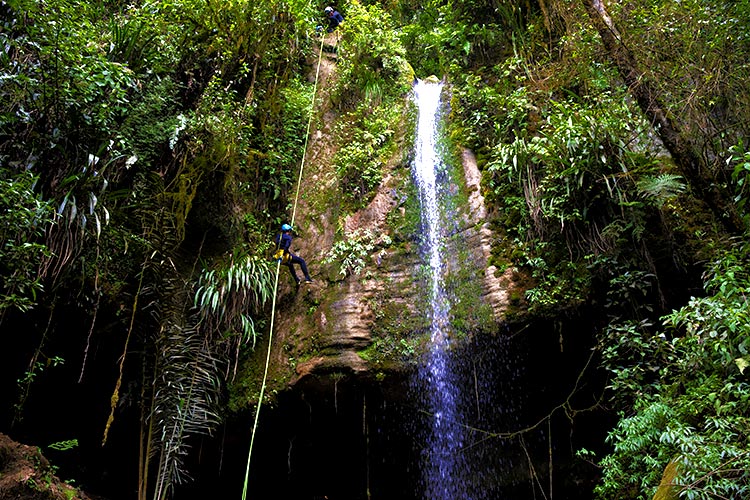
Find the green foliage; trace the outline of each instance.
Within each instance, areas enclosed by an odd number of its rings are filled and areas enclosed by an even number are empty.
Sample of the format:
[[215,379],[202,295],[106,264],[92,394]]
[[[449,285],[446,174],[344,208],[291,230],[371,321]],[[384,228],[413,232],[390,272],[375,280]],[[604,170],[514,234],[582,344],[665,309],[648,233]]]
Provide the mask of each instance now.
[[370,256],[376,248],[381,247],[382,251],[391,244],[391,240],[389,236],[385,234],[376,234],[368,230],[358,230],[347,236],[346,239],[335,242],[331,249],[322,261],[325,264],[337,263],[339,266],[339,273],[343,276],[360,274],[367,266],[366,258]]
[[273,118],[267,120],[262,130],[262,138],[257,147],[259,151],[264,151],[263,155],[254,155],[252,151],[247,156],[253,160],[248,161],[248,172],[261,170],[263,183],[258,187],[272,199],[277,200],[293,186],[296,181],[295,173],[297,172],[304,153],[306,128],[311,112],[313,85],[295,78],[279,91],[281,101],[278,111],[273,114]]
[[[103,130],[113,127],[118,119],[126,113],[129,101],[128,93],[135,88],[136,82],[132,70],[121,63],[109,60],[101,48],[104,42],[98,33],[96,23],[104,17],[102,7],[86,2],[60,0],[52,3],[32,7],[28,18],[38,21],[21,26],[35,43],[28,43],[25,35],[16,38],[20,48],[27,50],[30,57],[38,57],[41,62],[49,65],[50,74],[40,73],[31,68],[28,74],[35,76],[36,90],[41,92],[41,101],[27,96],[24,100],[26,111],[35,118],[46,106],[51,106],[54,113],[61,117],[66,115],[96,129]],[[21,60],[29,64],[30,59]],[[23,90],[30,90],[34,87],[27,87]]]
[[61,441],[49,444],[48,447],[49,448],[60,451],[66,451],[70,450],[79,446],[78,439],[73,439],[71,440]]
[[562,101],[548,100],[545,119],[533,137],[517,137],[510,143],[498,143],[487,169],[496,176],[497,182],[504,181],[519,182],[523,184],[537,230],[545,231],[545,221],[556,221],[561,226],[581,220],[597,199],[597,194],[603,194],[600,179],[615,175],[633,168],[637,157],[627,150],[623,138],[632,135],[636,136],[643,131],[631,129],[633,123],[639,123],[630,107],[617,96],[603,93],[584,103],[573,100]]
[[169,76],[163,78],[144,81],[142,87],[133,95],[131,105],[122,123],[120,130],[125,150],[132,151],[130,162],[126,167],[132,167],[135,163],[141,170],[148,170],[160,167],[160,163],[170,156],[175,147],[176,137],[180,128],[185,126],[185,116],[178,113],[178,97],[180,88]]
[[623,406],[629,406],[638,398],[644,395],[644,390],[649,384],[654,382],[662,366],[662,360],[658,354],[664,352],[663,339],[655,335],[652,324],[645,320],[640,322],[634,321],[628,321],[620,323],[613,322],[608,325],[602,337],[602,364],[608,368],[611,375],[610,386],[613,390],[612,398],[624,402]]
[[[656,84],[669,113],[679,120],[685,136],[691,139],[707,156],[725,159],[727,150],[740,139],[748,136],[747,112],[749,108],[750,80],[746,64],[750,50],[745,42],[749,36],[750,11],[745,2],[729,3],[719,0],[692,0],[676,3],[649,0],[631,1],[613,4],[613,16],[623,32],[627,34],[625,43],[637,50],[638,61],[649,79]],[[725,179],[721,161],[711,164],[718,178]]]
[[7,308],[14,308],[23,312],[33,308],[37,301],[37,294],[43,291],[42,280],[38,272],[44,258],[49,256],[49,250],[43,242],[44,233],[53,222],[53,207],[33,190],[37,179],[32,173],[27,171],[13,177],[5,176],[11,173],[1,169],[0,174],[0,274],[0,319]]
[[375,188],[380,184],[383,174],[383,166],[394,154],[396,145],[393,139],[402,125],[405,106],[405,96],[411,88],[413,74],[405,58],[404,48],[390,26],[392,19],[379,5],[363,6],[354,2],[347,11],[347,21],[342,30],[343,37],[340,49],[339,75],[336,87],[333,91],[333,99],[352,110],[336,131],[336,137],[341,145],[334,159],[342,190],[357,208],[366,203]]
[[548,265],[544,258],[540,256],[532,258],[527,261],[527,267],[532,271],[532,276],[536,281],[536,286],[527,290],[524,295],[529,304],[531,311],[540,314],[548,314],[561,306],[574,307],[582,303],[590,292],[589,288],[591,277],[585,265],[572,262],[563,262],[553,266]]
[[353,123],[347,123],[345,128],[341,127],[338,136],[347,139],[337,153],[334,160],[337,174],[341,180],[341,186],[346,196],[354,200],[357,205],[363,203],[382,180],[384,165],[394,153],[396,145],[393,138],[399,118],[400,106],[380,106],[361,117],[360,126],[352,127]]
[[680,356],[677,373],[686,374],[695,369],[715,371],[724,376],[736,376],[738,370],[734,365],[734,360],[741,356],[747,355],[750,348],[750,323],[748,315],[746,293],[750,280],[748,265],[750,261],[750,248],[743,243],[738,243],[713,263],[706,275],[704,287],[709,296],[691,299],[688,305],[666,317],[665,324],[670,327],[676,329],[684,335],[676,345]]
[[[0,89],[0,102],[4,111],[0,126],[4,139],[0,144],[0,151],[9,155],[9,160],[34,164],[54,157],[59,162],[55,169],[40,170],[46,183],[54,187],[55,180],[63,178],[79,168],[88,154],[92,154],[111,138],[111,130],[126,112],[129,101],[128,96],[137,83],[132,71],[122,64],[108,60],[100,49],[95,20],[103,13],[91,4],[61,1],[48,4],[33,4],[23,16],[11,10],[12,19],[6,38],[9,50],[4,53],[6,64],[2,64],[2,78],[9,83]],[[35,145],[30,149],[18,148],[25,143]]]
[[273,294],[273,273],[268,261],[250,256],[239,256],[231,260],[226,267],[203,271],[198,281],[194,304],[199,309],[200,322],[208,333],[218,333],[224,339],[237,338],[236,343],[243,344],[251,341],[254,348],[258,334],[253,315],[261,312],[263,307]]
[[453,97],[453,112],[458,121],[452,132],[455,137],[468,141],[477,151],[486,173],[485,182],[489,201],[499,207],[497,225],[506,234],[507,256],[512,263],[527,270],[535,285],[525,293],[532,313],[555,313],[559,306],[574,307],[587,299],[595,275],[607,269],[598,264],[605,255],[624,261],[632,261],[631,249],[620,255],[622,245],[642,247],[651,216],[685,190],[680,177],[663,171],[668,167],[648,147],[648,125],[642,121],[619,92],[601,89],[584,96],[568,95],[561,99],[555,94],[529,91],[520,59],[514,57],[506,60],[503,71],[522,86],[511,86],[501,82],[493,85],[475,75],[468,75]]
[[340,100],[353,103],[364,100],[370,107],[391,96],[402,96],[410,90],[413,79],[413,72],[405,58],[405,51],[392,27],[393,23],[390,14],[377,4],[363,6],[354,1],[347,11],[346,25],[343,30],[343,38],[341,52],[344,56],[339,65],[339,87],[336,92]]
[[[243,219],[243,224],[245,232],[245,241],[247,241],[247,247],[254,250],[257,254],[262,255],[267,254],[269,250],[275,245],[268,237],[268,229],[261,219],[252,213],[247,213]],[[281,223],[280,220],[273,220],[274,226],[278,228]],[[268,214],[265,214],[269,220]]]
[[732,177],[735,187],[735,196],[734,200],[741,213],[745,214],[745,219],[747,219],[748,181],[750,181],[750,152],[746,150],[742,140],[729,148],[730,155],[726,161],[728,165],[733,167],[732,172]]
[[506,0],[491,2],[467,2],[435,0],[413,6],[405,15],[407,22],[403,28],[402,41],[411,54],[410,59],[418,71],[425,75],[431,74],[442,75],[448,73],[459,75],[466,72],[467,68],[474,68],[486,65],[493,66],[519,46],[526,43],[527,32],[524,28],[524,9],[516,2]]
[[132,5],[127,11],[112,17],[109,24],[109,30],[111,37],[107,53],[108,60],[121,63],[125,65],[137,74],[147,73],[165,74],[169,67],[177,62],[178,52],[179,47],[174,43],[173,34],[166,30],[166,26],[148,10],[136,8]]
[[[454,92],[453,101],[456,116],[459,120],[457,127],[463,141],[474,150],[482,154],[499,141],[512,141],[518,136],[525,136],[528,124],[529,112],[534,108],[527,88],[522,86],[512,89],[488,85],[480,75],[467,75],[459,88]],[[509,76],[518,69],[519,59],[511,58],[503,62],[504,76]]]
[[[269,56],[273,60],[295,51],[301,42],[300,34],[312,33],[316,14],[314,6],[306,2],[295,1],[287,2],[250,2],[246,0],[227,0],[220,5],[198,0],[172,0],[157,3],[154,8],[164,19],[174,37],[173,46],[189,51],[192,43],[200,44],[208,55],[218,63],[223,73],[236,71],[233,67],[238,61],[244,62],[249,54]],[[288,45],[277,43],[285,37]]]
[[622,418],[608,438],[614,450],[600,462],[604,471],[602,482],[596,489],[599,498],[651,498],[668,461],[677,460],[680,498],[702,499],[719,498],[744,498],[750,491],[749,415],[750,407],[750,386],[743,375],[743,362],[750,348],[746,292],[750,282],[747,266],[750,262],[750,249],[746,243],[738,243],[713,262],[705,277],[706,297],[692,298],[689,304],[664,317],[665,332],[658,333],[648,324],[618,329],[606,342],[610,347],[604,351],[604,364],[613,374],[612,389],[620,398],[628,395],[636,402],[634,414]]
[[409,62],[415,67],[415,72],[421,76],[444,74],[445,63],[443,59],[442,40],[438,31],[440,26],[437,15],[440,2],[431,2],[424,3],[422,8],[408,10],[411,16],[410,23],[404,25],[401,32],[401,40],[409,55]]
[[423,340],[416,337],[411,339],[403,338],[394,338],[390,336],[377,337],[368,348],[357,353],[362,359],[375,366],[395,361],[408,362],[413,362],[420,351],[420,344]]
[[667,201],[676,197],[685,191],[685,185],[681,176],[673,174],[661,174],[654,177],[647,176],[640,179],[636,182],[636,187],[644,197],[650,199],[657,208],[662,208]]
[[[636,409],[639,413],[639,419],[624,419],[619,422],[615,430],[611,432],[608,438],[614,445],[614,454],[604,458],[600,465],[606,470],[601,484],[594,490],[599,499],[616,499],[635,498],[645,500],[652,497],[661,477],[662,471],[674,450],[666,450],[660,446],[660,437],[670,425],[675,417],[674,410],[666,404],[648,402],[643,400]],[[632,460],[625,462],[614,459],[615,454],[632,456]],[[665,452],[666,456],[661,456],[660,451]]]

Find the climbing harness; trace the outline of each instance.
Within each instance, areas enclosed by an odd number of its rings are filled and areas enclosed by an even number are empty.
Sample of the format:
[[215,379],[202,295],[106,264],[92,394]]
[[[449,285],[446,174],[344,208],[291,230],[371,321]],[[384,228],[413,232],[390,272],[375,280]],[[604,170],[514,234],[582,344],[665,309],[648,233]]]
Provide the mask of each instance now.
[[[283,233],[277,236],[277,241],[276,250],[273,255],[273,259],[281,263],[286,264],[290,262],[291,258],[291,253],[286,251],[281,248]],[[281,228],[283,232],[284,231],[291,230],[291,226],[287,224],[283,224]]]
[[288,263],[291,259],[291,255],[283,250],[279,248],[274,254],[273,258],[277,261],[284,264]]
[[[260,411],[265,391],[270,360],[276,309],[276,300],[279,278],[279,273],[282,260],[277,258],[277,263],[275,275],[269,331],[268,346],[262,383],[255,414],[252,430],[244,483],[242,496],[242,500],[246,500],[251,458]],[[310,113],[305,136],[305,140],[302,159],[300,165],[296,191],[290,224],[293,228],[296,215],[297,206],[299,198],[300,189],[312,119],[322,58],[324,37],[321,37],[321,41],[312,98]]]

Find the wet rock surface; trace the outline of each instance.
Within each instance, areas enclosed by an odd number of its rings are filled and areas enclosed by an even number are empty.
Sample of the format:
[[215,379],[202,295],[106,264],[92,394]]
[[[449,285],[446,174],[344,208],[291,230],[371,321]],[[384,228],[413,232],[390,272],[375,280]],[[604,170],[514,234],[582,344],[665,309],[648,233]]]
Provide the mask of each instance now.
[[[291,386],[308,376],[338,372],[363,375],[374,368],[371,362],[359,355],[377,340],[383,310],[400,310],[399,317],[419,316],[420,293],[424,293],[419,285],[420,267],[424,265],[415,248],[397,249],[386,247],[377,249],[368,257],[365,270],[357,275],[339,276],[336,265],[321,279],[294,292],[288,307],[281,310],[278,334],[282,339],[276,345],[275,360],[293,370]],[[495,322],[502,323],[514,285],[510,269],[501,273],[489,263],[494,236],[487,222],[487,213],[480,187],[481,175],[473,154],[467,150],[461,155],[469,203],[457,221],[456,232],[450,236],[451,244],[460,246],[469,262],[464,261],[459,264],[470,267],[481,280],[481,302],[490,305]],[[389,235],[388,217],[391,212],[400,208],[396,181],[389,174],[368,206],[344,218],[342,233],[349,236],[367,231],[375,235]],[[300,241],[302,254],[316,257],[309,264],[314,274],[321,269],[320,256],[333,245],[335,228],[328,216],[319,218],[330,222],[316,224]],[[404,368],[395,363],[388,366],[390,370]],[[310,349],[316,353],[311,356],[304,356]]]

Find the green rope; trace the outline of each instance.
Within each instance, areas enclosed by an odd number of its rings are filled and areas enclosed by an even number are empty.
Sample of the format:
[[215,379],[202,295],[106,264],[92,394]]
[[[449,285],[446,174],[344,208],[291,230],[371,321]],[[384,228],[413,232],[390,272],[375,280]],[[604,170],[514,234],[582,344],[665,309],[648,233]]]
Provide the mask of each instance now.
[[[273,294],[268,344],[264,373],[253,424],[243,489],[242,500],[246,500],[251,459],[255,436],[258,423],[261,406],[265,391],[270,360],[274,327],[276,306],[276,302],[280,268],[281,262],[277,261]],[[290,226],[294,224],[302,177],[313,113],[315,105],[315,99],[322,57],[324,37],[321,37],[321,42],[312,99],[311,109],[306,132],[303,154],[300,166],[295,198]]]
[[319,51],[319,57],[317,66],[314,86],[310,114],[306,130],[303,154],[300,166],[295,197],[290,225],[294,228],[294,223],[296,215],[296,211],[299,197],[300,189],[304,166],[312,119],[313,114],[312,111],[315,106],[315,97],[316,95],[323,50],[324,36],[321,36],[321,43]]

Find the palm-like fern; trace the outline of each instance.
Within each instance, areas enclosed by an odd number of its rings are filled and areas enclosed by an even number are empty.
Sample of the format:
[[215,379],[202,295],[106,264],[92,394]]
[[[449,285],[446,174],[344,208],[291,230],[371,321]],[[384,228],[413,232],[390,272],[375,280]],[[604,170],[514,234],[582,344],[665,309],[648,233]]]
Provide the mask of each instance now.
[[189,479],[183,461],[190,447],[187,438],[191,436],[211,434],[219,423],[220,363],[214,356],[204,338],[195,328],[169,323],[163,326],[163,331],[156,341],[157,364],[153,406],[149,420],[150,434],[157,437],[151,450],[152,455],[158,455],[158,470],[153,498],[159,500],[168,497],[174,485],[182,483]]
[[134,71],[140,71],[144,61],[153,60],[153,52],[158,45],[152,43],[156,36],[154,33],[148,33],[148,27],[144,22],[138,19],[130,19],[124,18],[120,19],[114,18],[110,21],[111,39],[111,43],[108,55],[109,60],[127,64],[130,69]]
[[643,197],[653,201],[657,208],[661,208],[665,202],[681,194],[685,189],[685,184],[683,178],[679,175],[666,173],[655,176],[647,176],[637,181],[636,185],[640,193]]
[[235,339],[235,347],[251,341],[254,349],[258,333],[253,315],[259,312],[271,297],[273,292],[273,272],[268,261],[254,256],[246,255],[237,258],[233,257],[228,266],[218,269],[204,270],[199,279],[197,292],[195,293],[194,304],[198,309],[200,327],[208,334],[218,333],[225,338]]
[[[199,318],[190,312],[192,305],[192,289],[189,281],[175,263],[181,237],[180,220],[175,211],[160,204],[168,195],[160,184],[147,183],[143,191],[156,192],[159,196],[148,197],[152,205],[144,204],[140,213],[145,230],[143,239],[149,243],[140,275],[143,286],[139,288],[133,303],[133,316],[128,338],[138,336],[143,342],[143,368],[141,457],[138,499],[145,500],[150,494],[154,500],[162,500],[169,497],[175,486],[189,479],[184,461],[188,453],[192,436],[212,434],[219,422],[220,394],[225,364],[218,353],[224,343],[211,341],[197,326]],[[120,380],[112,399],[116,404]],[[127,341],[123,357],[129,352]],[[148,182],[159,179],[144,179]]]

